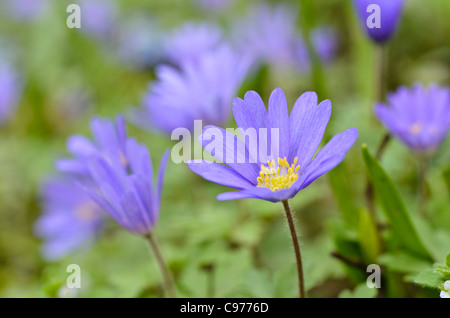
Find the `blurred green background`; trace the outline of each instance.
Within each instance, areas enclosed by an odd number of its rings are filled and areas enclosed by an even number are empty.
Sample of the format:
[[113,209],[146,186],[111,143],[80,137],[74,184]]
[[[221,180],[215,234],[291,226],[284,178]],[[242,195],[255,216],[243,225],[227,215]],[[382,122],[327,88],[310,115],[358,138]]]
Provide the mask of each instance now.
[[[47,263],[40,256],[41,241],[33,234],[33,224],[41,213],[40,185],[47,176],[55,174],[54,161],[67,155],[65,144],[67,137],[75,133],[89,136],[89,118],[93,115],[112,117],[119,113],[127,113],[131,105],[138,105],[154,75],[151,70],[136,70],[118,61],[104,45],[80,32],[66,27],[66,6],[74,1],[52,1],[42,18],[32,22],[16,21],[4,12],[0,13],[0,36],[13,54],[23,79],[24,87],[17,113],[6,126],[0,128],[0,297],[55,297],[67,279],[66,267],[70,264],[79,264],[82,271],[82,287],[78,292],[79,297],[162,297],[160,274],[145,241],[122,230],[111,219],[97,242],[90,248],[70,255],[56,262]],[[284,221],[281,204],[252,200],[218,202],[215,197],[226,188],[208,182],[195,175],[184,164],[169,163],[166,174],[160,221],[155,231],[176,282],[179,295],[188,297],[292,297],[296,295],[295,262],[288,230]],[[359,27],[350,0],[307,1],[312,25],[330,24],[339,34],[340,46],[337,58],[325,68],[318,99],[331,99],[334,110],[326,133],[331,136],[352,126],[360,130],[359,138],[340,166],[331,173],[322,177],[292,200],[304,259],[306,286],[310,297],[352,296],[351,290],[359,283],[331,253],[336,249],[334,235],[345,213],[355,213],[363,207],[366,174],[360,148],[364,142],[373,154],[385,131],[372,115],[374,92],[374,47]],[[388,46],[388,63],[387,90],[392,91],[401,85],[437,83],[447,87],[450,83],[450,2],[446,0],[408,0],[398,31]],[[433,158],[427,181],[428,218],[420,218],[417,212],[417,162],[405,146],[395,139],[388,147],[381,163],[396,185],[421,236],[438,261],[443,261],[450,248],[450,220],[449,187],[442,172],[450,170],[450,142],[448,138]],[[236,1],[222,12],[207,12],[184,0],[118,1],[120,19],[134,12],[144,12],[158,21],[161,28],[169,30],[187,21],[214,21],[228,29],[235,16],[244,15],[247,6],[259,1]],[[279,86],[286,92],[290,108],[301,93],[318,88],[311,74],[282,74],[270,69],[263,84],[254,79],[247,79],[237,96],[242,97],[246,90],[257,89],[266,103],[271,90]],[[165,149],[173,145],[169,138],[128,125],[129,134],[148,146],[156,163]],[[89,107],[80,110],[66,97],[80,88],[89,96]],[[407,283],[395,296],[438,296]],[[339,197],[330,185],[334,182],[342,190]],[[376,291],[371,290],[362,296],[373,297]]]

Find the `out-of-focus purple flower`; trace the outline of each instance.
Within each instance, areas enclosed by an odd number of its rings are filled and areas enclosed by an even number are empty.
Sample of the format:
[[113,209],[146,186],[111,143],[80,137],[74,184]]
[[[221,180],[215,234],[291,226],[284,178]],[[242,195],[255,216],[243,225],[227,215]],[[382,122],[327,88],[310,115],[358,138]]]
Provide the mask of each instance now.
[[127,64],[137,69],[150,68],[163,60],[164,54],[164,34],[160,31],[156,22],[150,17],[139,15],[132,16],[122,23],[120,27],[118,41],[118,46],[117,50],[120,58]]
[[136,110],[134,114],[135,123],[145,128],[155,129],[170,135],[175,128],[183,127],[192,130],[194,125],[194,120],[202,120],[207,123],[219,125],[228,122],[232,99],[243,80],[249,67],[249,61],[237,55],[227,46],[223,46],[204,55],[196,62],[188,62],[183,64],[180,69],[164,65],[157,68],[156,72],[158,80],[150,85],[150,89],[143,101],[144,108]]
[[[190,169],[207,180],[240,190],[236,192],[223,193],[218,196],[218,200],[253,198],[276,202],[291,198],[322,175],[337,166],[344,159],[346,152],[352,147],[359,133],[356,128],[349,129],[335,136],[315,155],[317,149],[320,144],[331,115],[331,102],[326,100],[318,104],[318,96],[313,92],[306,92],[298,98],[289,116],[286,99],[283,91],[278,88],[273,91],[270,97],[268,111],[259,95],[255,91],[250,91],[245,94],[244,100],[236,97],[233,103],[233,113],[238,127],[243,131],[254,129],[256,134],[259,134],[257,144],[252,145],[240,139],[224,129],[212,126],[205,127],[199,139],[205,149],[225,165],[204,160],[199,162],[195,160],[188,163]],[[220,139],[224,145],[215,147],[207,146],[212,142]],[[265,128],[278,131],[278,137],[266,130],[266,135],[260,131]],[[219,139],[216,134],[222,135]]]
[[59,171],[76,175],[80,177],[89,178],[89,170],[87,164],[90,159],[95,156],[102,156],[106,158],[113,158],[125,164],[125,147],[127,135],[124,118],[121,116],[117,116],[115,123],[111,121],[102,119],[96,117],[91,120],[91,130],[94,137],[94,141],[80,135],[71,136],[68,140],[67,145],[68,150],[73,154],[75,158],[69,159],[62,159],[56,162],[56,166]]
[[117,23],[117,15],[118,15],[116,2],[111,0],[81,0],[79,3],[81,10],[81,31],[96,38],[104,40],[110,39],[116,31]]
[[0,64],[0,125],[4,124],[8,120],[9,120],[14,113],[18,103],[22,89],[18,74],[8,65],[4,65]]
[[85,87],[81,86],[75,86],[71,87],[66,87],[62,88],[60,92],[55,92],[55,104],[58,105],[57,115],[65,121],[73,121],[80,118],[81,116],[85,115],[92,105],[92,100],[91,96]]
[[339,47],[339,39],[337,34],[335,30],[329,27],[320,27],[312,30],[310,36],[312,44],[319,57],[322,62],[327,64],[333,61],[337,54]]
[[32,21],[39,17],[44,13],[47,8],[48,0],[3,0],[7,11],[14,18],[20,20],[28,21]]
[[213,11],[215,12],[223,10],[228,7],[233,3],[233,0],[194,0],[198,6],[204,10],[209,11]]
[[[234,36],[239,51],[250,56],[256,65],[263,63],[282,69],[296,69],[302,72],[309,71],[310,67],[310,59],[305,41],[296,29],[297,21],[297,10],[288,6],[278,5],[273,7],[266,5],[260,5],[250,9],[248,16],[239,22],[235,23]],[[325,27],[321,27],[311,32],[310,36],[313,47],[321,59],[326,62],[330,62],[335,55],[337,50],[337,37],[331,28]]]
[[[404,0],[354,0],[354,5],[362,26],[373,41],[380,43],[386,42],[392,36],[395,31],[403,10]],[[378,6],[380,14],[379,17],[380,23],[378,26],[372,24],[375,22],[373,14],[375,14],[373,5]]]
[[118,224],[130,232],[139,235],[146,235],[150,233],[156,224],[159,217],[161,193],[163,184],[164,173],[167,162],[169,151],[166,151],[161,161],[159,173],[157,177],[157,184],[153,185],[153,168],[150,155],[146,147],[138,143],[135,139],[129,138],[126,142],[126,149],[125,156],[126,164],[113,158],[99,156],[92,159],[89,165],[91,174],[98,190],[87,189],[88,194],[112,217],[116,220]]
[[168,60],[176,65],[180,65],[185,63],[198,61],[203,55],[215,49],[220,45],[222,38],[222,32],[216,25],[201,24],[187,23],[180,28],[175,30],[173,34],[169,36],[165,46],[165,50]]
[[376,105],[375,110],[376,115],[379,119],[393,135],[397,137],[413,151],[419,153],[432,153],[438,148],[446,136],[450,128],[450,89],[436,85],[432,85],[427,89],[418,83],[411,88],[403,86],[399,88],[395,93],[387,94],[388,105],[380,103]]
[[251,8],[248,15],[243,21],[235,23],[235,38],[240,51],[248,54],[258,61],[281,67],[290,67],[297,62],[304,65],[306,62],[297,60],[299,56],[297,49],[304,47],[301,37],[296,33],[295,29],[297,17],[296,11],[289,7],[279,5],[275,7],[264,5]]
[[44,240],[42,251],[43,256],[48,260],[56,260],[93,241],[96,237],[101,229],[103,211],[83,190],[78,187],[73,179],[64,179],[54,178],[47,181],[44,185],[41,195],[44,213],[35,223],[35,231],[38,236]]

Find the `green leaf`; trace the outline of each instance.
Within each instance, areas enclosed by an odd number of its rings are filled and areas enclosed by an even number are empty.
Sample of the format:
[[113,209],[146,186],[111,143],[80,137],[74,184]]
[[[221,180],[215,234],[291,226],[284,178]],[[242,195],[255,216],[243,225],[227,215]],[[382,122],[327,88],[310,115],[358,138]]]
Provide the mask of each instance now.
[[450,252],[448,255],[447,253],[446,259],[446,263],[447,267],[449,267],[450,269]]
[[413,280],[414,282],[415,283],[423,287],[426,287],[440,290],[441,283],[442,284],[445,280],[441,273],[436,272],[434,268],[430,268],[418,274]]
[[342,291],[339,295],[339,298],[372,298],[376,297],[377,293],[377,289],[375,288],[370,288],[364,283],[362,284],[358,285],[353,291],[347,290]]
[[446,185],[449,193],[450,193],[450,166],[448,167],[443,171],[442,175],[444,179]]
[[380,244],[378,236],[377,231],[376,225],[372,217],[368,211],[363,209],[359,211],[359,215],[358,236],[361,246],[363,254],[364,261],[369,264],[376,263],[378,256],[380,253]]
[[354,197],[351,188],[349,184],[348,175],[345,163],[342,163],[328,173],[329,181],[340,211],[345,222],[350,225],[354,228],[356,228],[358,224],[358,212],[355,206]]
[[423,259],[418,258],[406,253],[397,253],[395,254],[385,254],[380,256],[379,259],[380,264],[384,265],[391,270],[395,272],[410,274],[416,274],[428,269],[431,265],[429,262],[423,261]]
[[420,257],[431,260],[430,254],[419,237],[412,223],[408,213],[395,186],[385,171],[373,156],[369,152],[366,145],[363,145],[362,150],[363,156],[369,176],[372,182],[379,201],[386,215],[390,222],[392,228],[392,232],[404,248]]

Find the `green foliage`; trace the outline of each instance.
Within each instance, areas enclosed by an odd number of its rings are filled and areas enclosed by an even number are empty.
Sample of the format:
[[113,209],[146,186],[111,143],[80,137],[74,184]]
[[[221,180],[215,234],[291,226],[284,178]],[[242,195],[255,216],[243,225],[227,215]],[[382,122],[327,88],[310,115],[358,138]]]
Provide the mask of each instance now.
[[367,210],[361,209],[359,212],[358,239],[360,243],[363,255],[363,260],[368,264],[376,263],[378,256],[381,252],[381,248],[379,239],[377,226],[373,218]]
[[445,281],[450,280],[450,268],[449,264],[450,252],[446,257],[445,263],[443,264],[436,263],[430,268],[424,270],[415,276],[411,276],[408,278],[418,285],[428,288],[436,289],[440,290],[442,285]]
[[392,271],[406,274],[410,274],[419,273],[423,271],[429,267],[430,263],[425,261],[410,254],[406,253],[388,253],[380,256],[379,260],[380,264],[385,266]]
[[342,291],[339,295],[339,298],[375,298],[377,294],[377,288],[370,288],[364,283],[359,285],[353,290],[346,290]]
[[425,247],[418,235],[417,232],[412,223],[409,215],[397,190],[394,184],[381,166],[369,152],[367,146],[363,145],[362,150],[363,156],[369,176],[373,184],[376,194],[385,213],[392,227],[392,234],[401,244],[404,248],[420,257],[427,259],[431,258],[429,251]]
[[[119,113],[129,114],[131,105],[139,106],[150,81],[156,77],[152,69],[131,69],[116,58],[112,46],[65,27],[66,7],[71,1],[52,1],[44,17],[33,22],[15,21],[0,7],[0,38],[18,50],[13,52],[24,83],[24,91],[15,117],[0,129],[0,297],[63,297],[68,264],[79,264],[82,271],[82,286],[77,297],[163,297],[161,277],[153,256],[142,239],[125,232],[109,219],[101,236],[93,245],[53,262],[44,261],[40,252],[43,243],[35,236],[34,225],[44,210],[40,197],[41,183],[55,173],[54,160],[69,156],[65,144],[68,136],[75,134],[90,136],[89,121],[92,115],[111,117]],[[450,239],[450,212],[448,202],[450,190],[449,137],[433,159],[427,176],[429,213],[426,218],[415,215],[417,201],[415,159],[404,145],[393,139],[386,149],[382,168],[365,147],[362,158],[356,143],[339,166],[316,181],[290,202],[294,208],[303,257],[307,292],[310,297],[375,297],[377,290],[366,287],[367,273],[361,268],[370,263],[382,264],[387,293],[383,296],[400,297],[431,289],[434,294],[446,279],[450,279],[450,257],[447,253]],[[214,197],[228,189],[208,182],[193,174],[186,166],[169,163],[163,193],[161,214],[156,233],[166,260],[175,278],[178,294],[183,297],[293,297],[297,295],[296,268],[289,233],[284,221],[281,206],[258,200],[219,202]],[[374,64],[374,45],[366,37],[355,16],[351,2],[339,0],[321,1],[307,0],[300,15],[307,18],[297,26],[299,33],[319,25],[333,25],[341,42],[338,59],[324,66],[315,60],[310,72],[301,73],[266,65],[247,80],[236,95],[242,98],[247,90],[256,90],[266,102],[274,87],[284,88],[290,107],[304,91],[318,90],[320,101],[329,98],[333,105],[332,117],[327,127],[324,143],[332,136],[350,127],[359,128],[358,142],[364,142],[373,150],[386,130],[373,119]],[[395,38],[389,44],[386,90],[393,91],[399,86],[416,82],[437,82],[448,86],[448,72],[450,25],[448,16],[450,0],[435,0],[430,3],[410,0]],[[218,21],[228,32],[236,16],[244,13],[249,5],[258,1],[237,1],[224,12],[206,13],[184,0],[119,0],[121,23],[131,12],[141,12],[160,23],[161,31],[167,32],[187,21]],[[129,123],[129,134],[148,146],[154,160],[173,144],[168,137],[141,130]],[[91,100],[89,107],[75,114],[66,114],[66,93],[80,87],[86,90]],[[363,205],[367,171],[375,186],[375,191],[384,213],[370,214]],[[361,266],[349,265],[331,255],[333,251]],[[431,264],[431,259],[442,260],[447,255],[445,264]],[[431,34],[426,29],[441,30]],[[235,127],[232,120],[226,127]]]

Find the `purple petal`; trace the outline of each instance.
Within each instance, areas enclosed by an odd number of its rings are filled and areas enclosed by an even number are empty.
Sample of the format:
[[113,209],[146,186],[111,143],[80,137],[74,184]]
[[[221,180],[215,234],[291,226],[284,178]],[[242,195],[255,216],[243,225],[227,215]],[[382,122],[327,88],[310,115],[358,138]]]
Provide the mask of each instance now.
[[192,162],[188,162],[188,165],[191,170],[205,179],[212,182],[220,184],[226,186],[238,189],[242,189],[255,186],[232,169],[224,165],[216,163],[209,161],[204,160],[200,163]]
[[317,95],[313,92],[308,92],[301,95],[295,104],[290,116],[291,132],[290,138],[291,152],[290,162],[293,162],[294,158],[298,157],[301,172],[309,164],[322,140],[327,125],[331,115],[331,103],[328,99],[317,105]]
[[83,136],[78,135],[74,135],[69,138],[67,142],[67,147],[69,151],[73,154],[77,156],[87,157],[97,152],[97,150],[94,144],[87,138]]
[[355,128],[351,128],[335,136],[322,148],[310,164],[306,168],[301,179],[305,180],[300,185],[300,190],[305,188],[320,176],[337,166],[345,157],[346,152],[350,149],[356,140],[358,135],[358,130]]
[[278,157],[282,158],[285,157],[289,157],[289,117],[287,103],[285,95],[282,89],[278,88],[271,93],[269,100],[268,117],[268,128],[279,128],[279,140],[277,141],[271,138],[271,144],[274,143],[278,148]]
[[[250,163],[250,160],[257,160],[254,158],[250,158],[249,152],[244,142],[229,132],[221,128],[213,126],[205,126],[199,140],[202,144],[203,148],[209,152],[216,158],[225,163],[243,177],[247,179],[252,184],[256,185],[257,178],[259,175],[259,167],[257,163]],[[212,153],[212,146],[208,147],[211,143],[216,142],[213,138],[218,138],[220,136],[221,140],[216,141],[218,146],[214,148],[214,153]]]
[[233,101],[233,113],[236,123],[238,127],[243,129],[252,128],[258,129],[267,127],[267,111],[265,107],[264,103],[258,93],[252,91],[248,91],[245,95],[243,100],[237,97]]

